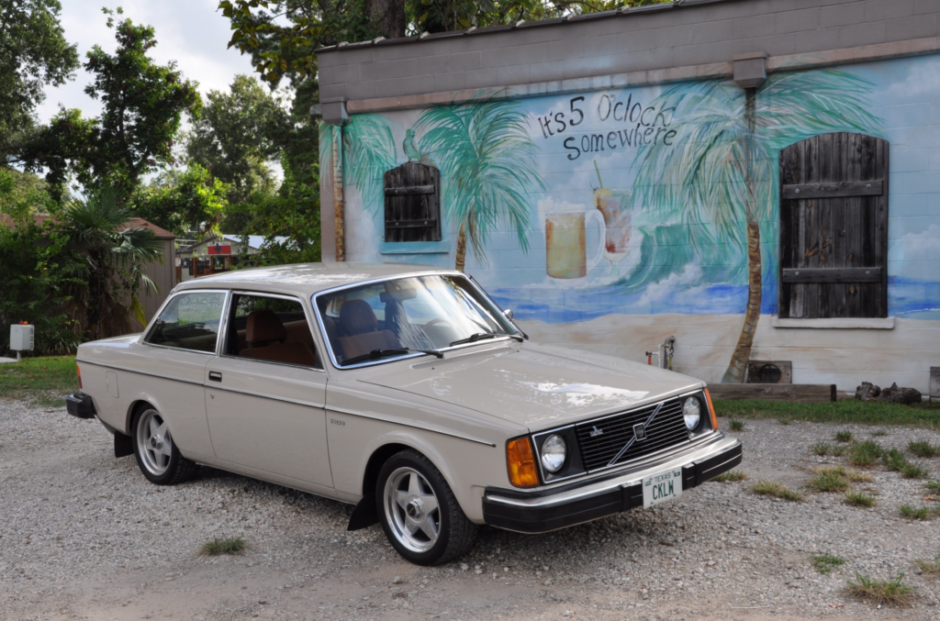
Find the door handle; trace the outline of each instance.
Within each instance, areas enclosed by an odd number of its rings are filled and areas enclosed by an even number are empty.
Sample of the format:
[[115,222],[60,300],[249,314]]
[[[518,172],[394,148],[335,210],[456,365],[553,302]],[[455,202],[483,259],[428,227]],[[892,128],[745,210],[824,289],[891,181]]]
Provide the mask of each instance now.
[[222,373],[220,372],[214,371],[210,371],[208,375],[210,381],[222,382]]

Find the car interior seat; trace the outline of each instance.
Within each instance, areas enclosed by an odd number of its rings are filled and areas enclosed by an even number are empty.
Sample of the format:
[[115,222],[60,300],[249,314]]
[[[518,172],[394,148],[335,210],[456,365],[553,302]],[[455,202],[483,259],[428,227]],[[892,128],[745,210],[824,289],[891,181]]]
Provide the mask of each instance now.
[[392,349],[401,347],[400,341],[390,329],[378,330],[378,322],[375,314],[370,305],[364,300],[355,299],[344,302],[340,310],[338,330],[341,335],[337,340],[343,360],[370,353],[374,349]]
[[245,338],[248,347],[239,352],[239,356],[248,358],[306,366],[316,366],[316,355],[306,343],[295,341],[284,342],[287,338],[287,331],[277,314],[270,310],[251,311],[247,319]]

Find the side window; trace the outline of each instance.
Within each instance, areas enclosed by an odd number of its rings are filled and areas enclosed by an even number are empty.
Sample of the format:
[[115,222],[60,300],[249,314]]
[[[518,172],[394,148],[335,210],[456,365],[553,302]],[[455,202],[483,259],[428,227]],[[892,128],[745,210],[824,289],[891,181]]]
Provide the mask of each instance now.
[[298,300],[277,298],[260,295],[250,295],[236,294],[233,299],[225,355],[262,361],[318,368],[323,367],[316,353],[316,347],[302,305]]
[[225,292],[194,292],[179,294],[170,301],[156,320],[145,341],[151,344],[210,353],[215,351],[225,298]]

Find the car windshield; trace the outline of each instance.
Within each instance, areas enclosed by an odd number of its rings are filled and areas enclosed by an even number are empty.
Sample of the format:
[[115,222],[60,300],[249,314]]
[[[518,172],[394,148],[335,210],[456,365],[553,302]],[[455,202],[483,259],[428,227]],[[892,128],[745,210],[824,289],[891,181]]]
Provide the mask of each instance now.
[[431,275],[402,278],[348,288],[315,296],[316,304],[325,329],[334,360],[340,366],[387,360],[416,352],[434,353],[438,350],[467,343],[483,341],[503,336],[514,336],[519,333],[488,298],[482,294],[465,278],[457,275]]

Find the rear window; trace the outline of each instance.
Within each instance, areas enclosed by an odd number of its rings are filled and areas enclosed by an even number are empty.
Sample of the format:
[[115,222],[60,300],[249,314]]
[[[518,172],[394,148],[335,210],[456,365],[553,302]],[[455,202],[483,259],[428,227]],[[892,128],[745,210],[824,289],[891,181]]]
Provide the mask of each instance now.
[[150,344],[189,350],[213,353],[216,348],[225,298],[225,292],[194,292],[180,294],[171,299],[155,321],[145,341]]

